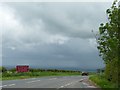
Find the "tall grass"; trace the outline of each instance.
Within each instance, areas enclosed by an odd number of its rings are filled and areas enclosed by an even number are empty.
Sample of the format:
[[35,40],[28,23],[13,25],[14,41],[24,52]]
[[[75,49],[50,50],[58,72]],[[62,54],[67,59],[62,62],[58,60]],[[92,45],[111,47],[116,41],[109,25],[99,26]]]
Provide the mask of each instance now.
[[103,89],[101,90],[112,90],[110,89],[115,90],[119,87],[116,85],[116,84],[109,81],[105,78],[104,74],[100,75],[91,75],[89,79],[95,83],[101,88]]
[[0,80],[2,80],[2,73],[0,73]]

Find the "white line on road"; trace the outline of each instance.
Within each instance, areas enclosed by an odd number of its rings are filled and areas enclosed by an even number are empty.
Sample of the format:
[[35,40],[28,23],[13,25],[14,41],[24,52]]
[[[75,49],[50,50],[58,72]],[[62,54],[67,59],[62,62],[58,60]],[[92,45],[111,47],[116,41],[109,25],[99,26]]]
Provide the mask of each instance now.
[[56,78],[50,78],[52,79],[48,79],[51,80],[58,79]]
[[16,84],[11,84],[7,86],[12,86]]
[[[60,86],[60,88],[63,88],[76,83],[80,81],[74,81],[76,82],[72,82],[64,85],[65,86]],[[58,87],[58,89],[59,89],[59,88]]]
[[69,83],[64,86],[68,86],[72,83]]
[[4,87],[8,85],[2,85],[4,86],[0,86],[0,87]]
[[65,86],[60,86],[60,88],[63,88]]
[[39,80],[34,80],[36,81],[31,81],[25,83],[31,83],[41,81]]

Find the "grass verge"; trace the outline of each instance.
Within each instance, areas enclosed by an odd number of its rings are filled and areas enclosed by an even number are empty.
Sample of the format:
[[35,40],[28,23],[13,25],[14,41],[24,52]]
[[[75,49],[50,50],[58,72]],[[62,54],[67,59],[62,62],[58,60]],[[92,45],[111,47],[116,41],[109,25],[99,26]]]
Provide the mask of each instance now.
[[80,75],[80,73],[76,72],[50,72],[46,71],[48,72],[34,72],[20,73],[13,73],[9,74],[7,73],[3,73],[2,78],[2,80],[8,80],[21,79],[31,78],[35,77],[39,77],[52,76],[69,76],[76,75]]
[[110,89],[114,90],[118,90],[117,85],[113,83],[108,81],[104,76],[105,75],[92,75],[88,78],[92,81],[99,87],[103,90],[112,90]]
[[0,73],[0,80],[2,80],[2,73]]

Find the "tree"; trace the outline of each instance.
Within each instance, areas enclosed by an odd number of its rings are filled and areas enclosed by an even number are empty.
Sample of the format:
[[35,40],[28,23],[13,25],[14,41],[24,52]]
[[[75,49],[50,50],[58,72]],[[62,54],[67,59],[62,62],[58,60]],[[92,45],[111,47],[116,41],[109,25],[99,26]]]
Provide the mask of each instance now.
[[118,76],[120,76],[118,67],[120,67],[120,59],[119,54],[120,56],[120,49],[119,51],[120,47],[120,9],[118,5],[117,7],[117,0],[115,0],[113,3],[111,8],[106,10],[106,12],[108,16],[108,22],[104,24],[105,23],[101,23],[99,28],[99,32],[98,39],[97,38],[98,47],[97,47],[100,53],[100,55],[103,59],[105,61],[106,67],[105,72],[106,78],[110,81],[114,82],[118,84],[118,80],[119,82],[120,80],[117,79],[120,79]]
[[0,72],[6,72],[8,70],[4,67],[0,67]]

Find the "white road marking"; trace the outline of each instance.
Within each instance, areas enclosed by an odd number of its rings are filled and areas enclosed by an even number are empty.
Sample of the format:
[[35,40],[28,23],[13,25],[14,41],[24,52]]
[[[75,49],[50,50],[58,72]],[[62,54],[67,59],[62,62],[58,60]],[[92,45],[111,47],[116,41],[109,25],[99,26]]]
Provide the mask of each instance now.
[[12,86],[16,84],[11,84],[7,86]]
[[39,80],[34,80],[36,81],[31,81],[25,83],[31,83],[41,81]]
[[60,86],[60,88],[63,88],[65,86]]
[[58,79],[56,78],[50,78],[52,79],[48,79],[51,80]]
[[2,85],[4,86],[0,86],[0,87],[4,87],[8,85]]
[[[63,86],[60,86],[60,88],[63,88],[76,83],[79,81],[74,81],[76,82],[72,82],[67,84]],[[59,88],[58,87],[58,89],[59,89]]]
[[65,85],[68,86],[71,84],[69,83],[67,84]]

